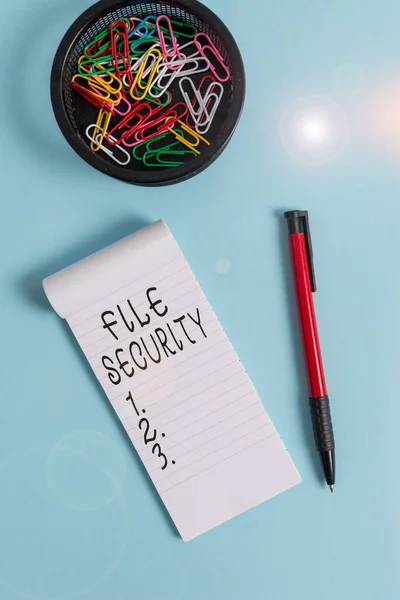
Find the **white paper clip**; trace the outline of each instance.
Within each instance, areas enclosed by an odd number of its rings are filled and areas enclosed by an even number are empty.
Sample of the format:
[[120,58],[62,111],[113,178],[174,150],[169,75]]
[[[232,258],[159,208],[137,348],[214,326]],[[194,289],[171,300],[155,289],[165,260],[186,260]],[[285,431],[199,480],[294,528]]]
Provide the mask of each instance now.
[[[113,149],[117,148],[125,156],[125,160],[119,160],[115,155],[114,151],[104,145],[105,138],[100,146],[98,150],[102,150],[106,154],[113,160],[118,164],[122,166],[126,166],[130,162],[131,158],[130,154],[123,148],[118,144],[112,147]],[[87,138],[92,142],[98,146],[98,139],[103,131],[101,127],[95,124],[90,124],[87,128],[85,133]],[[93,138],[90,133],[91,129],[95,129],[101,132]],[[111,141],[115,142],[117,140],[112,136],[110,136]]]
[[[182,78],[179,82],[179,87],[191,117],[194,123],[196,131],[201,134],[207,133],[210,128],[224,92],[224,88],[220,82],[212,81],[203,96],[199,90],[195,88],[193,81],[189,78]],[[196,101],[194,104],[183,86],[187,80]]]

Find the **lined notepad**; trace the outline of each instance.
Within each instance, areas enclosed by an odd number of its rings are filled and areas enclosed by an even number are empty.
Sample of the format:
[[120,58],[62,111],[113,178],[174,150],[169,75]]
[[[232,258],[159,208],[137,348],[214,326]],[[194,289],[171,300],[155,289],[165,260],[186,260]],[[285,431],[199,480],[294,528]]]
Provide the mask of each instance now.
[[220,324],[172,234],[163,221],[159,221],[44,280],[43,285],[50,302],[58,314],[67,320],[78,342],[130,438],[183,539],[187,541],[300,482],[300,477],[260,400],[248,375]]

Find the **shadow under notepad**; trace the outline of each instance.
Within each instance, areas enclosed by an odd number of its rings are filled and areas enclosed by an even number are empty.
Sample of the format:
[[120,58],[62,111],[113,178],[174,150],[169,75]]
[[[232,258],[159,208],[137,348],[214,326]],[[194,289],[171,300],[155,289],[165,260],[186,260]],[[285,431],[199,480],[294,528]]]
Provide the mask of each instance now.
[[[138,217],[118,222],[107,230],[71,248],[69,252],[61,253],[21,278],[19,285],[22,294],[39,309],[52,310],[42,287],[42,279],[72,264],[141,229],[150,223],[142,218]],[[74,353],[78,352],[81,358],[81,364],[87,376],[92,382],[103,401],[111,417],[120,429],[123,443],[132,451],[132,445],[121,423],[89,364],[83,354],[72,332],[64,319],[58,319],[59,326],[63,328],[67,342],[72,348]],[[144,479],[156,502],[165,514],[172,532],[177,536],[180,536],[160,497],[152,483],[142,462],[138,456],[139,467],[143,474]]]
[[274,211],[274,215],[278,222],[281,253],[281,267],[284,274],[285,282],[285,286],[286,308],[290,326],[292,341],[293,356],[296,367],[296,372],[299,390],[298,400],[296,404],[298,411],[305,444],[309,454],[316,475],[321,484],[325,486],[325,482],[322,471],[317,451],[316,451],[310,413],[308,406],[308,393],[302,346],[299,328],[292,274],[292,270],[289,252],[287,224],[283,216],[283,211]]
[[78,261],[147,226],[150,222],[140,217],[115,222],[114,224],[109,225],[108,229],[91,237],[75,245],[68,251],[61,252],[31,271],[20,279],[19,286],[24,296],[37,307],[43,309],[49,310],[50,306],[43,289],[42,280],[48,276],[52,275],[62,269],[69,266]]

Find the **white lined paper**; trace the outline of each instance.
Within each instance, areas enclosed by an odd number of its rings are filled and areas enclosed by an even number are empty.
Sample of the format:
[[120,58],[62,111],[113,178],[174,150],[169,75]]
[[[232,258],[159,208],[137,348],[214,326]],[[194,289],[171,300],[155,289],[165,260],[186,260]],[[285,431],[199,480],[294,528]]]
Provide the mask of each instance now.
[[66,319],[169,511],[183,539],[187,541],[292,486],[300,482],[300,477],[262,404],[252,383],[171,233],[162,220],[46,279],[43,285],[51,303],[60,316]]

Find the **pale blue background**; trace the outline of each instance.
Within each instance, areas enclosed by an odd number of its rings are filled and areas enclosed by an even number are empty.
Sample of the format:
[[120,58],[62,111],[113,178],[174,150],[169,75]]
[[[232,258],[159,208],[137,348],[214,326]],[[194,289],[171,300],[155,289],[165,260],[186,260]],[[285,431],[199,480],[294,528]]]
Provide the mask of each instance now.
[[[2,4],[0,29],[1,189],[0,244],[1,251],[0,470],[0,598],[115,600],[384,600],[398,599],[400,582],[399,390],[400,326],[399,234],[400,212],[400,161],[390,160],[352,137],[343,156],[323,167],[307,167],[295,162],[283,151],[276,131],[281,113],[297,97],[318,92],[345,103],[333,84],[337,68],[350,61],[370,80],[378,72],[395,73],[398,68],[400,7],[396,0],[283,0],[275,4],[266,1],[208,0],[208,5],[226,21],[242,51],[249,83],[243,119],[228,149],[209,170],[182,185],[161,189],[136,188],[101,175],[78,158],[63,139],[53,118],[49,98],[49,71],[58,42],[71,22],[90,4],[90,0],[15,0]],[[41,278],[161,216],[171,227],[239,353],[303,477],[303,484],[186,545],[177,535],[66,327],[48,307],[41,288]],[[316,302],[337,440],[338,486],[333,496],[323,487],[311,438],[305,382],[280,213],[287,208],[307,208],[311,214],[318,286]],[[221,276],[214,266],[221,257],[230,260],[230,272]],[[94,460],[87,462],[78,441],[92,444]],[[61,438],[82,431],[61,446],[51,449]]]

